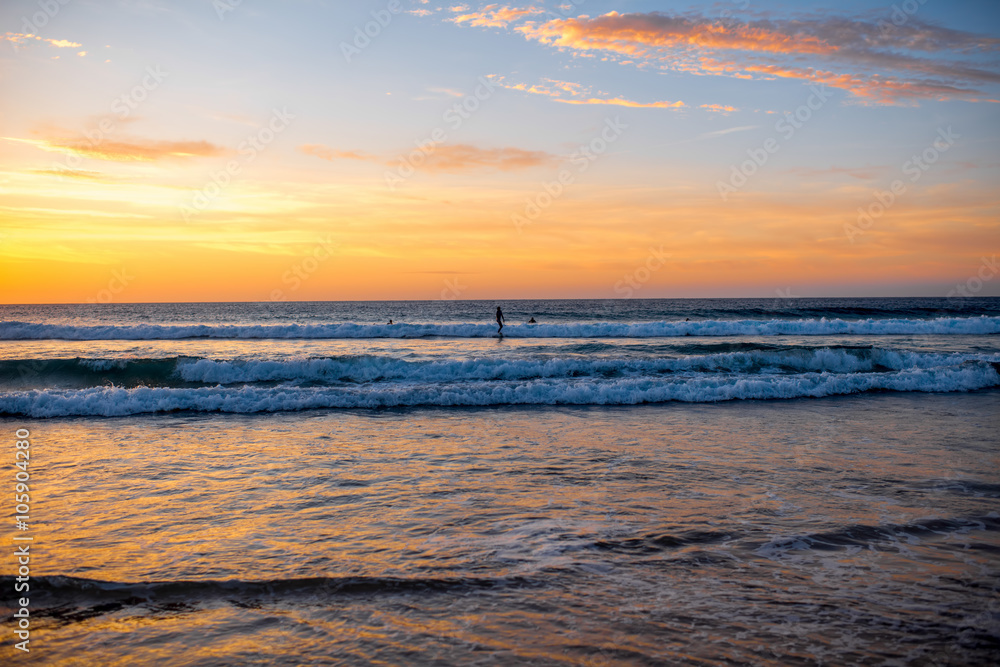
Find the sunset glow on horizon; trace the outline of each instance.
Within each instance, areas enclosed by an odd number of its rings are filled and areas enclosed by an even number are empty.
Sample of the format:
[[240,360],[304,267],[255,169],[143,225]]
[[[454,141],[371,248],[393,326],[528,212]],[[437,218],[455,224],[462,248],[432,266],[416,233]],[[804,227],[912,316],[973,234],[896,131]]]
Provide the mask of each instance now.
[[992,2],[850,2],[828,5],[741,0],[712,3],[570,0],[556,2],[448,4],[430,0],[277,3],[225,0],[88,3],[6,2],[0,10],[0,147],[0,282],[5,303],[681,297],[946,296],[958,286],[976,285],[975,296],[1000,296],[1000,7]]

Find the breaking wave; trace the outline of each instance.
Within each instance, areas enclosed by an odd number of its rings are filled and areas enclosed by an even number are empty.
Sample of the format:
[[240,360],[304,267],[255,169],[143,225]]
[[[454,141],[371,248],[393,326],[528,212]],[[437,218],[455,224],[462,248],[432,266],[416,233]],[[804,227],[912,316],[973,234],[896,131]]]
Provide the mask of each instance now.
[[116,416],[183,411],[237,413],[268,413],[337,408],[383,408],[421,406],[584,405],[630,405],[676,401],[694,403],[748,399],[763,400],[834,396],[876,391],[921,392],[968,392],[1000,385],[997,366],[987,362],[969,362],[962,365],[887,372],[844,373],[810,372],[795,374],[730,374],[709,373],[611,378],[597,377],[537,377],[533,379],[468,380],[439,382],[381,382],[336,386],[254,385],[183,388],[177,387],[93,387],[82,389],[47,389],[0,393],[0,414],[40,418],[74,416]]
[[[1000,333],[1000,317],[980,316],[976,317],[947,317],[932,319],[805,319],[666,321],[635,323],[609,323],[518,324],[505,327],[504,334],[510,338],[644,338],[685,336],[868,335],[981,335]],[[359,324],[355,323],[255,325],[156,325],[82,326],[30,323],[13,321],[0,323],[0,340],[168,340],[198,338],[241,339],[346,339],[439,337],[458,338],[488,338],[496,335],[495,325],[466,323],[444,324]]]

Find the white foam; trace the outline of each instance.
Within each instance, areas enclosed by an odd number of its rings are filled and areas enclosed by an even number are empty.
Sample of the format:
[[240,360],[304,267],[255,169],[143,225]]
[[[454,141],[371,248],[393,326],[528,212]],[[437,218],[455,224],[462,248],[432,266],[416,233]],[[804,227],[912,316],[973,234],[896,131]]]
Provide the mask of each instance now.
[[656,358],[638,359],[581,357],[525,359],[483,358],[415,362],[376,356],[307,359],[288,361],[218,361],[207,359],[179,362],[176,373],[183,381],[224,384],[277,381],[366,382],[396,380],[439,382],[466,380],[503,380],[605,376],[637,376],[684,372],[712,372],[751,373],[764,371],[777,372],[818,372],[857,373],[888,369],[897,370],[951,366],[970,361],[1000,361],[1000,355],[932,354],[880,349],[820,349],[720,353],[679,358]]
[[1000,384],[1000,374],[989,364],[967,364],[956,367],[911,370],[888,373],[810,373],[798,375],[728,376],[715,375],[690,377],[603,379],[538,379],[527,381],[477,381],[440,384],[410,383],[384,383],[354,387],[262,387],[258,386],[186,388],[92,388],[80,390],[38,390],[0,394],[0,413],[40,418],[67,416],[116,416],[184,410],[237,413],[278,412],[325,408],[368,408],[420,406],[562,405],[629,405],[672,401],[709,402],[744,399],[782,399],[843,395],[875,390],[926,392],[972,391]]
[[[840,319],[760,320],[719,320],[630,323],[569,323],[563,324],[511,325],[504,328],[505,336],[513,338],[636,338],[692,336],[858,335],[983,335],[1000,333],[1000,317],[981,316],[965,318],[844,320]],[[0,323],[0,340],[64,339],[69,340],[150,340],[196,338],[255,339],[337,339],[442,337],[461,338],[493,337],[497,332],[492,324],[371,324],[339,323],[319,325],[145,325],[123,326],[78,326],[15,322]]]

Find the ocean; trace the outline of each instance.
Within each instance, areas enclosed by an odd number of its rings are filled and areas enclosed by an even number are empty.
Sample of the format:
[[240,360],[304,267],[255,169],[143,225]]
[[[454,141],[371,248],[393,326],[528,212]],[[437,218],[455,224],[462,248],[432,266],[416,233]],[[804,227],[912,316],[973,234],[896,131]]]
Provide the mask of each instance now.
[[[4,664],[101,665],[501,664],[676,665],[986,665],[1000,659],[1000,298],[777,299],[598,300],[34,305],[0,306],[0,426],[6,450],[0,648]],[[492,317],[499,304],[507,319],[501,338]],[[30,552],[30,565],[17,565],[17,550]]]

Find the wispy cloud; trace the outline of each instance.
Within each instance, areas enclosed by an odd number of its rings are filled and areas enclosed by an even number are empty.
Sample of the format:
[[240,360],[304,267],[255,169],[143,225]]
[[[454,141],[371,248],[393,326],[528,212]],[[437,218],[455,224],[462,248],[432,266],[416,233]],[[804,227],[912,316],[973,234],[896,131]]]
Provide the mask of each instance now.
[[529,151],[517,148],[482,148],[467,144],[439,145],[429,157],[425,168],[432,171],[463,171],[471,169],[489,168],[505,171],[523,169],[557,163],[558,157],[543,151]]
[[216,156],[226,153],[224,148],[206,141],[163,141],[139,138],[112,140],[92,141],[86,138],[71,138],[53,137],[36,140],[32,140],[7,137],[0,137],[6,140],[30,144],[44,151],[78,155],[84,157],[117,162],[148,162],[166,159],[179,159]]
[[554,101],[567,104],[584,105],[607,105],[640,108],[681,108],[685,106],[684,101],[661,101],[644,103],[619,97],[614,98],[597,98],[575,99],[564,99],[558,98]]
[[[466,23],[471,26],[478,27],[492,27],[503,28],[527,16],[542,14],[543,10],[533,7],[522,9],[512,8],[507,6],[501,7],[496,4],[491,4],[477,12],[463,13],[448,20],[457,24]],[[453,7],[451,11],[467,11],[467,7]]]
[[[849,92],[860,103],[893,104],[930,100],[996,101],[997,94],[986,92],[987,87],[1000,83],[1000,75],[995,62],[1000,46],[1000,39],[923,23],[914,17],[905,24],[886,31],[873,21],[844,17],[725,20],[657,12],[621,14],[615,11],[599,16],[536,20],[536,8],[516,9],[491,5],[478,12],[463,14],[449,20],[469,26],[507,27],[517,21],[513,29],[531,40],[582,56],[597,56],[637,66],[747,79],[791,78],[826,84]],[[723,105],[703,105],[707,110],[725,113],[734,110]]]
[[698,107],[717,113],[727,114],[740,110],[737,108],[729,105],[713,104],[702,104]]
[[550,97],[556,102],[577,105],[606,105],[639,108],[653,108],[680,109],[686,106],[683,101],[661,101],[643,102],[629,99],[619,96],[612,97],[605,94],[595,93],[581,84],[553,79],[543,79],[539,84],[512,83],[506,82],[504,77],[495,75],[490,80],[497,86],[512,90]]
[[754,125],[747,126],[738,126],[710,132],[699,135],[699,138],[708,138],[725,135],[731,133],[747,131],[756,129],[760,126]]
[[[0,41],[8,41],[18,46],[36,41],[46,43],[57,48],[80,48],[82,44],[67,40],[44,38],[37,35],[31,34],[7,32],[0,36]],[[83,51],[80,55],[86,55]]]
[[46,176],[52,176],[64,178],[71,178],[81,180],[98,182],[111,183],[120,182],[120,179],[108,175],[101,172],[88,170],[72,169],[36,169],[30,170],[30,173]]
[[[493,148],[485,148],[467,144],[442,144],[436,146],[426,154],[426,160],[421,168],[427,171],[456,172],[480,169],[491,169],[508,171],[554,164],[558,162],[558,156],[542,151],[531,151],[513,147]],[[309,144],[298,147],[300,152],[331,161],[340,159],[372,161],[392,165],[395,161],[353,150],[339,150],[320,144]]]
[[368,160],[378,159],[358,151],[347,151],[337,150],[321,144],[306,144],[298,147],[299,151],[305,154],[315,156],[328,161],[339,159]]

